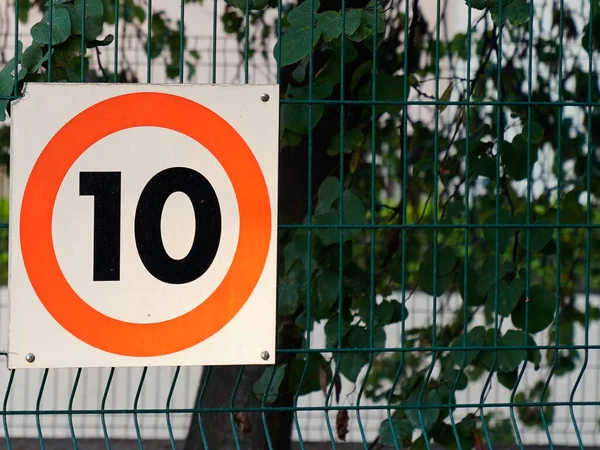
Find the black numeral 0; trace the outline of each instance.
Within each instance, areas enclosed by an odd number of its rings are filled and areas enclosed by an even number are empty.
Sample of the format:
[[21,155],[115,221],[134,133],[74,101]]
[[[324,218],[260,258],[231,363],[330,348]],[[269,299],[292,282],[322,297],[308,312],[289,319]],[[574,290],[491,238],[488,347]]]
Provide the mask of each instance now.
[[[220,206],[214,189],[203,175],[189,168],[175,167],[161,171],[151,178],[142,191],[136,209],[134,229],[135,240],[139,256],[146,269],[156,278],[166,283],[181,284],[193,281],[206,272],[215,258],[220,242],[222,224]],[[120,279],[120,245],[121,199],[121,172],[80,172],[80,195],[94,195],[94,238],[93,281],[114,281]],[[189,252],[184,258],[177,260],[170,257],[165,249],[161,232],[161,217],[167,199],[175,192],[181,192],[187,195],[191,202],[195,213],[195,230],[193,242]]]

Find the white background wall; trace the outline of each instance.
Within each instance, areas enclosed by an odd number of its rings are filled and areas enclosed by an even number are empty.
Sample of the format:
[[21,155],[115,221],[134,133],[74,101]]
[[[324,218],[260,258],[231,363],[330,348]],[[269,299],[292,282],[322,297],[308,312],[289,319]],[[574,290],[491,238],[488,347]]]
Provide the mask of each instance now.
[[[0,399],[6,391],[7,410],[35,410],[38,399],[41,409],[67,410],[76,373],[72,370],[51,370],[40,396],[41,371],[16,371],[12,387],[8,389],[9,371],[0,368]],[[210,83],[212,68],[212,3],[207,1],[203,7],[186,6],[186,28],[192,43],[202,52],[196,82]],[[109,369],[86,369],[82,373],[73,402],[73,408],[86,410],[100,408],[108,377]],[[175,368],[150,368],[142,386],[138,407],[144,409],[165,407]],[[224,36],[220,23],[217,29],[217,82],[243,82],[243,62],[237,53],[235,40]],[[106,409],[132,408],[140,381],[141,369],[118,369],[107,394]],[[200,366],[182,369],[174,389],[171,408],[192,408],[201,370]],[[575,401],[600,401],[599,351],[589,351],[589,361],[584,375],[574,396]],[[575,407],[575,416],[586,445],[598,445],[600,440],[598,432],[599,408],[595,407]],[[329,440],[323,412],[298,413],[299,426],[303,439],[308,441]],[[555,444],[576,444],[575,435],[567,406],[556,409],[551,436]],[[410,302],[411,313],[407,327],[429,325],[433,313],[431,299],[424,295],[415,295]],[[144,413],[139,418],[143,439],[167,438],[166,416]],[[35,417],[30,415],[9,416],[8,425],[11,437],[37,437]],[[134,419],[131,415],[106,417],[110,437],[135,438]],[[100,417],[96,415],[74,417],[75,432],[78,437],[102,437]],[[67,418],[63,416],[43,416],[40,420],[44,437],[67,437],[69,433]],[[447,11],[450,35],[457,30],[464,30],[466,25],[466,9],[463,1],[452,2]],[[567,401],[574,388],[578,371],[572,375],[551,381],[555,401]],[[276,64],[272,60],[251,66],[249,81],[253,83],[273,82]],[[8,325],[6,290],[0,290],[0,349],[5,351]],[[373,439],[386,412],[374,411],[362,414],[363,423],[368,438]],[[171,420],[176,438],[184,438],[189,422],[189,415],[172,415]],[[494,380],[487,403],[507,402],[510,394]],[[475,383],[458,397],[458,402],[478,402],[482,387],[482,383]],[[172,0],[153,0],[154,9],[166,9],[172,17],[179,18],[179,3]],[[356,388],[345,380],[342,395],[343,403],[350,406],[357,404]],[[523,433],[524,442],[546,444],[549,440],[542,431],[527,431]],[[143,49],[130,49],[130,58],[139,64],[141,78],[145,73],[146,61]],[[388,327],[387,347],[399,346],[400,328]],[[322,406],[324,400],[321,392],[301,399],[300,405]],[[317,326],[312,337],[312,347],[324,347],[322,327]],[[356,417],[351,413],[349,440],[360,440]],[[589,343],[596,344],[600,343],[600,330],[595,323],[588,331]],[[431,23],[436,19],[435,1],[422,2]],[[162,82],[163,67],[157,62],[153,70],[153,81]],[[527,370],[523,383],[533,383],[540,375]],[[576,342],[583,342],[585,334],[583,329],[577,328]],[[112,51],[107,49],[102,51],[106,62],[110,64]],[[0,16],[4,17],[7,2],[0,3]],[[600,304],[599,297],[591,297],[592,305]],[[0,29],[5,30],[6,23],[2,22]],[[332,428],[336,418],[331,414]],[[21,26],[21,33],[26,34],[26,28]],[[543,368],[541,374],[547,374],[547,368]],[[219,9],[224,1],[218,0]],[[443,322],[443,315],[437,319]]]

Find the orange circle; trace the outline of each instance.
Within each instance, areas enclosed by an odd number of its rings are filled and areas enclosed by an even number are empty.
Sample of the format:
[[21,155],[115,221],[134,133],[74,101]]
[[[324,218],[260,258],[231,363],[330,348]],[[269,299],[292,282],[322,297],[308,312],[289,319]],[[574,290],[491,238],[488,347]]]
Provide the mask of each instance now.
[[[34,290],[46,309],[56,321],[70,333],[93,347],[115,354],[140,357],[165,355],[186,349],[203,341],[224,327],[241,309],[253,291],[264,268],[271,241],[271,210],[268,189],[260,167],[251,150],[242,138],[225,120],[209,109],[188,99],[163,93],[145,92],[121,95],[98,103],[77,115],[58,131],[41,153],[33,168],[25,189],[21,210],[20,229],[21,246],[25,267]],[[57,195],[62,182],[73,163],[93,144],[111,134],[125,129],[144,126],[161,127],[182,133],[197,141],[213,154],[228,174],[238,202],[240,222],[238,243],[232,263],[222,282],[205,301],[189,312],[167,321],[144,324],[125,322],[104,315],[83,301],[71,287],[60,269],[54,249],[52,234],[52,216]]]

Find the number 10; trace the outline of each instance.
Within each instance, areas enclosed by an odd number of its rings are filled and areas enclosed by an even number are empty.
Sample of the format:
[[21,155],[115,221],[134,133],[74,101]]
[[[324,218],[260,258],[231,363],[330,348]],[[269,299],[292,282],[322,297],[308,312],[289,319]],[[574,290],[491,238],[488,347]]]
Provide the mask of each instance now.
[[[215,191],[207,179],[201,174],[191,169],[182,167],[173,167],[160,172],[150,179],[143,189],[138,201],[135,214],[134,235],[139,256],[149,273],[163,282],[173,284],[181,284],[194,281],[207,271],[215,257],[219,246],[222,224],[220,207]],[[80,196],[94,196],[93,281],[120,281],[121,219],[121,172],[80,172]],[[193,206],[195,217],[195,231],[192,245],[188,253],[184,258],[177,260],[170,257],[165,249],[161,232],[161,221],[163,209],[167,199],[175,192],[181,192],[187,195]]]

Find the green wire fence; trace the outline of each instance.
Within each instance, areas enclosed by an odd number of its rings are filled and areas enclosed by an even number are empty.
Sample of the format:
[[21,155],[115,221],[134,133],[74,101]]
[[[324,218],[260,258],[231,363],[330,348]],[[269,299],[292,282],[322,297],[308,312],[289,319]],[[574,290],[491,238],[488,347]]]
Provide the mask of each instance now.
[[0,5],[0,160],[4,166],[0,238],[0,344],[6,357],[7,313],[6,262],[10,102],[20,97],[24,82],[170,83],[277,83],[281,86],[278,317],[277,364],[273,367],[213,367],[2,371],[2,431],[6,448],[111,448],[256,449],[321,448],[492,448],[544,446],[599,447],[600,435],[600,335],[599,264],[600,134],[598,59],[600,48],[600,2],[596,0],[226,0],[186,0],[167,2],[148,0],[10,0]]

